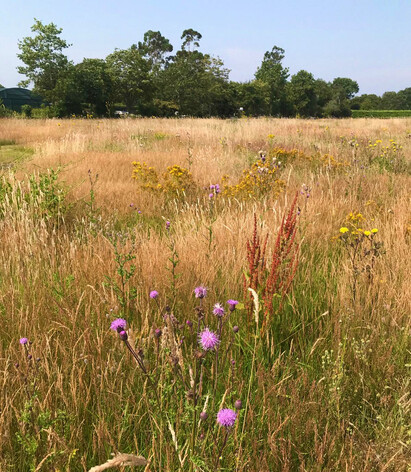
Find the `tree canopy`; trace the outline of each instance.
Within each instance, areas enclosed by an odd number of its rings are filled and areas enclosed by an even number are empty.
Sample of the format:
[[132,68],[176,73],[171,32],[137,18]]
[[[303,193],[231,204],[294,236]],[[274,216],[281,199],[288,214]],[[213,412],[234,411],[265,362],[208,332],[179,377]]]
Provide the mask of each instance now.
[[350,116],[352,109],[411,109],[411,87],[398,92],[386,92],[380,97],[374,94],[358,96],[359,86],[354,79],[339,76],[330,82],[314,77],[309,71],[301,70],[290,77],[289,68],[284,66],[285,50],[275,45],[265,53],[255,73],[255,79],[244,83],[229,80],[229,71],[221,59],[200,50],[201,33],[192,28],[182,31],[180,48],[173,54],[174,48],[170,41],[159,31],[147,30],[142,40],[126,49],[116,49],[105,58],[86,58],[78,64],[70,62],[64,52],[70,45],[61,36],[62,30],[53,23],[45,24],[36,19],[31,29],[33,34],[19,41],[19,58],[23,64],[17,70],[26,77],[19,84],[24,87],[33,84],[34,91],[48,101],[58,116],[91,113],[97,116],[110,115],[116,107],[125,108],[131,113],[148,116],[152,115],[165,116],[186,115],[202,117],[211,116],[259,116],[263,115],[315,117],[332,116],[339,117]]
[[27,78],[19,83],[22,87],[28,87],[31,82],[34,86],[34,91],[47,99],[54,99],[53,93],[59,78],[68,70],[71,65],[67,58],[62,51],[70,46],[64,39],[59,38],[63,30],[52,23],[45,25],[39,20],[35,19],[35,23],[30,30],[37,35],[31,37],[29,36],[24,38],[18,42],[18,46],[20,53],[16,56],[26,65],[17,67],[19,73],[25,75]]

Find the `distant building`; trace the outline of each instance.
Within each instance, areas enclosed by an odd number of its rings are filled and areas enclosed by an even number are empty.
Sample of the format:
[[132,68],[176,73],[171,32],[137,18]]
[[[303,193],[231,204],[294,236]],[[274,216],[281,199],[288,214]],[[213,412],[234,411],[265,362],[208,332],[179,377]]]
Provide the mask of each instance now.
[[22,105],[29,105],[33,108],[39,108],[43,102],[42,98],[32,93],[29,89],[17,88],[0,88],[0,99],[2,104],[7,108],[11,109],[20,113]]

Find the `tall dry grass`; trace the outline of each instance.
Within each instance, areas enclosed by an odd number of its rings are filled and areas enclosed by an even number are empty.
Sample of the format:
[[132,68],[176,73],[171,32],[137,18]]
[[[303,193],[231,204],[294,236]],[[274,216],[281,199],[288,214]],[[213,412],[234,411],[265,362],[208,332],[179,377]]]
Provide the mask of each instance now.
[[[164,379],[164,410],[174,412],[178,449],[168,428],[153,425],[147,413],[153,409],[144,379],[137,376],[132,363],[109,328],[111,316],[121,311],[118,294],[109,279],[119,281],[112,238],[121,254],[131,254],[137,270],[129,283],[136,291],[123,308],[131,324],[130,335],[149,351],[154,329],[163,325],[163,319],[148,297],[150,290],[159,290],[181,322],[194,317],[193,288],[202,283],[209,288],[208,305],[231,298],[243,299],[243,273],[247,264],[246,241],[251,238],[255,213],[260,233],[269,235],[267,253],[271,256],[283,213],[303,184],[311,189],[299,197],[299,266],[290,295],[267,333],[258,340],[252,396],[245,420],[245,437],[237,427],[225,451],[224,470],[311,471],[408,471],[410,456],[410,312],[410,188],[411,119],[370,120],[196,120],[192,119],[90,120],[11,120],[0,120],[0,137],[36,149],[32,158],[3,176],[0,209],[0,313],[0,353],[2,376],[0,421],[0,470],[86,470],[109,459],[111,452],[138,452],[150,461],[146,470],[189,470],[189,459],[182,466],[186,436],[184,419],[187,408],[184,392],[176,392],[175,403],[167,399]],[[318,167],[309,162],[288,161],[280,172],[286,185],[284,193],[245,200],[218,195],[211,209],[206,188],[226,175],[235,183],[260,152],[276,147],[303,151],[307,156],[331,154],[345,168]],[[350,211],[362,212],[366,228],[376,227],[385,251],[376,261],[371,284],[364,273],[359,275],[359,296],[353,302],[350,284],[353,274],[337,235]],[[133,161],[143,161],[162,172],[170,165],[189,166],[199,190],[193,199],[173,201],[142,190],[131,177]],[[241,342],[235,346],[238,380],[226,391],[244,398],[250,376],[253,332],[247,332],[244,312],[237,311],[232,321],[240,326]],[[403,147],[399,154],[407,166],[396,172],[370,164],[370,143],[380,139],[388,147],[391,139]],[[60,167],[59,182],[34,191],[27,175]],[[170,289],[170,234],[178,257],[175,300]],[[17,340],[24,335],[32,341],[33,359],[29,362]],[[213,442],[198,447],[205,457],[213,452]],[[65,201],[56,206],[54,196],[61,191]],[[172,223],[169,235],[164,228],[166,219]],[[197,465],[198,470],[209,470],[210,465]]]

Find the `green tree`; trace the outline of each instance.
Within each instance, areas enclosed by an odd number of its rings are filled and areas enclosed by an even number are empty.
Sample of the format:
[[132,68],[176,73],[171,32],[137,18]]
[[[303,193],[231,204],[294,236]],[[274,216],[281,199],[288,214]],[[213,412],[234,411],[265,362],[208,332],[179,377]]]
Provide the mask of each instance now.
[[405,89],[398,92],[399,99],[400,101],[401,109],[407,110],[411,110],[411,87]]
[[238,106],[237,109],[241,108],[246,115],[251,116],[261,116],[269,114],[270,106],[270,86],[265,82],[258,79],[244,83],[239,83],[235,84],[237,101]]
[[381,98],[381,109],[386,110],[398,110],[402,108],[401,100],[401,96],[400,95],[393,91],[388,91],[383,94]]
[[85,59],[80,64],[75,65],[75,76],[77,85],[83,102],[90,104],[92,113],[100,116],[108,113],[113,100],[113,81],[107,63],[102,59]]
[[318,116],[322,116],[324,113],[324,108],[328,102],[332,100],[333,96],[332,88],[330,83],[325,81],[321,79],[315,79],[315,91],[317,98],[317,105],[318,109],[317,112]]
[[173,52],[173,47],[168,39],[163,36],[159,31],[155,31],[149,30],[144,34],[144,38],[143,42],[138,42],[138,49],[140,53],[144,58],[148,60],[153,70],[155,70],[163,66],[166,61],[165,57],[167,53]]
[[289,69],[282,66],[282,61],[284,57],[284,49],[274,46],[271,51],[267,51],[264,56],[262,63],[255,74],[255,78],[267,84],[269,88],[270,97],[269,108],[269,114],[273,115],[286,114],[288,110],[287,102],[286,89],[287,80],[289,76]]
[[234,100],[232,92],[228,84],[228,71],[221,60],[202,53],[195,49],[199,47],[199,42],[201,34],[193,30],[185,30],[182,36],[183,42],[180,50],[170,60],[161,74],[158,90],[158,98],[163,104],[167,103],[170,109],[178,110],[180,115],[201,116],[210,116],[214,115],[229,116],[234,110]]
[[352,105],[359,104],[359,109],[364,110],[377,110],[381,109],[381,97],[380,97],[375,94],[364,94],[359,97],[354,97],[351,101],[351,108],[354,109]]
[[287,85],[288,97],[292,104],[295,113],[303,117],[314,116],[317,114],[317,105],[316,82],[312,74],[304,70],[302,70],[292,76],[290,81]]
[[26,65],[17,67],[19,73],[24,75],[28,78],[20,82],[19,85],[26,88],[31,82],[34,86],[34,91],[49,101],[53,101],[55,97],[54,91],[57,83],[60,77],[67,73],[72,64],[68,60],[62,51],[70,46],[66,41],[59,37],[63,30],[52,23],[45,25],[40,21],[35,18],[35,22],[31,29],[32,33],[38,33],[32,37],[25,37],[17,43],[21,53],[16,56]]
[[153,89],[149,74],[150,68],[149,62],[143,58],[137,46],[133,45],[131,48],[124,50],[116,50],[106,58],[112,79],[115,92],[116,99],[124,103],[129,111],[133,111],[135,107],[139,113],[144,113],[151,103]]
[[339,98],[341,100],[345,100],[343,99],[349,100],[353,98],[355,94],[359,92],[359,86],[357,82],[349,78],[342,78],[338,77],[333,80],[332,85],[333,90],[335,98]]
[[190,28],[183,31],[181,38],[183,41],[182,46],[182,50],[190,51],[194,51],[195,49],[199,47],[199,41],[201,40],[202,36],[200,33],[195,30]]

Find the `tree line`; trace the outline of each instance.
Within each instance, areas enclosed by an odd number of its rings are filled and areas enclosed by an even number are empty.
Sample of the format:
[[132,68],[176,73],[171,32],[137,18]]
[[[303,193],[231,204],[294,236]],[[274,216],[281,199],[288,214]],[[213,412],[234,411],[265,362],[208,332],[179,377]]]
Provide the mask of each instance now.
[[411,87],[398,93],[388,92],[381,97],[374,95],[355,96],[359,91],[358,83],[352,79],[339,77],[330,82],[314,78],[313,74],[302,70],[290,77],[289,70],[283,64],[285,50],[276,46],[266,53],[252,80],[245,82],[229,81],[229,72],[221,59],[199,51],[202,34],[192,29],[183,30],[180,47],[173,55],[173,44],[158,31],[147,31],[141,41],[127,49],[116,49],[104,59],[85,58],[82,62],[75,64],[67,58],[63,51],[71,46],[61,37],[62,29],[51,23],[46,25],[36,19],[31,29],[34,34],[19,41],[19,58],[24,65],[18,67],[18,72],[27,78],[18,84],[24,87],[33,86],[33,90],[47,101],[56,116],[82,115],[89,113],[95,116],[112,116],[114,111],[120,109],[142,116],[169,116],[184,115],[200,117],[218,116],[225,117],[242,115],[257,116],[345,117],[351,115],[351,109],[365,109],[370,106],[374,109],[411,109]]

